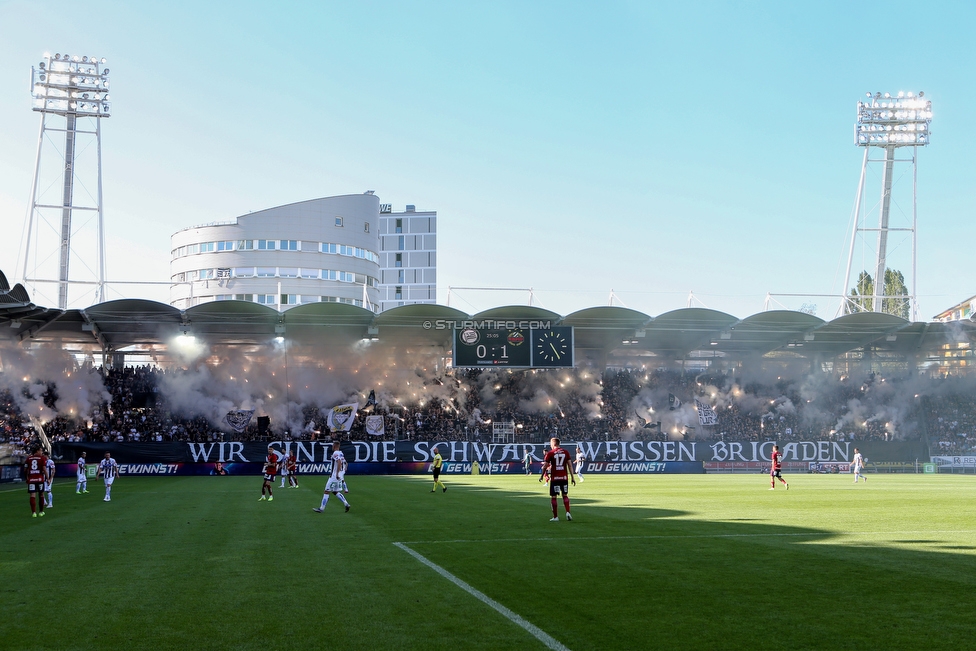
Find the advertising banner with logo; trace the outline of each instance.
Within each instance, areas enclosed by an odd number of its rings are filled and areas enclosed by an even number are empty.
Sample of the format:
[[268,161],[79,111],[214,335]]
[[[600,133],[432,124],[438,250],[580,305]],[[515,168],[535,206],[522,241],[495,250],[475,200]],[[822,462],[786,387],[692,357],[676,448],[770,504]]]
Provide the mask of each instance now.
[[956,455],[952,456],[934,456],[930,457],[930,462],[936,464],[938,468],[953,469],[963,468],[968,469],[972,469],[976,468],[976,455]]

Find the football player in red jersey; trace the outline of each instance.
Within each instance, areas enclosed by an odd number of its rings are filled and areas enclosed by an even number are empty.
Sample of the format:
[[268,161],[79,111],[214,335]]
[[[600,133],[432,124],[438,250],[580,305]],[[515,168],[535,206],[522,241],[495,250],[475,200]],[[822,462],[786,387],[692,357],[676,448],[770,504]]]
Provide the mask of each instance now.
[[542,475],[539,481],[541,482],[548,472],[549,478],[549,489],[553,516],[549,522],[558,522],[557,497],[561,492],[567,521],[572,521],[568,491],[568,484],[571,479],[573,487],[577,484],[569,452],[560,447],[560,440],[554,437],[550,439],[550,449],[546,454],[544,458]]
[[44,516],[45,501],[44,496],[47,473],[47,458],[40,449],[35,449],[26,459],[25,465],[27,484],[31,505],[32,517]]
[[771,457],[771,464],[770,477],[771,487],[769,490],[775,490],[775,480],[778,478],[785,486],[786,490],[789,490],[789,485],[781,475],[782,455],[779,451],[778,445],[774,445]]
[[[268,448],[268,454],[265,461],[264,476],[264,482],[262,488],[262,494],[258,501],[273,501],[273,496],[272,489],[280,463],[279,457],[270,445]],[[267,496],[264,494],[267,490]]]
[[285,462],[288,470],[289,486],[295,488],[299,488],[297,477],[297,458],[294,452],[290,452]]

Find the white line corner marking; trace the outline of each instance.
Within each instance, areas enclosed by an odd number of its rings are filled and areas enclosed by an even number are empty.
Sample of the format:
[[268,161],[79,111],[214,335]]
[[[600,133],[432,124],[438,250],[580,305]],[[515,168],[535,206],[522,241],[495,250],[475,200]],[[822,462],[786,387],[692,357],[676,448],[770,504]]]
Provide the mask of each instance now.
[[393,544],[482,602],[498,612],[506,618],[524,629],[544,644],[547,648],[557,651],[570,651],[567,647],[539,628],[516,613],[490,598],[486,595],[402,543],[394,542]]

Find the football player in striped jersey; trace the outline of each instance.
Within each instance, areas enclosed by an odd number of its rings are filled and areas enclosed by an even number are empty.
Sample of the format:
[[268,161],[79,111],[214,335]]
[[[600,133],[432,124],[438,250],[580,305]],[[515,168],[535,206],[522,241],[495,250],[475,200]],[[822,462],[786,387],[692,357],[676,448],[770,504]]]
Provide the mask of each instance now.
[[104,501],[111,501],[111,492],[112,486],[119,473],[119,467],[117,462],[111,457],[110,452],[106,451],[104,459],[100,462],[96,477],[102,476],[104,479],[106,491]]
[[86,468],[87,462],[86,455],[87,453],[83,451],[77,462],[76,483],[76,494],[88,493],[87,486],[87,475]]
[[53,503],[52,486],[55,473],[55,463],[52,458],[48,457],[45,466],[45,484],[46,506],[48,508],[53,508]]

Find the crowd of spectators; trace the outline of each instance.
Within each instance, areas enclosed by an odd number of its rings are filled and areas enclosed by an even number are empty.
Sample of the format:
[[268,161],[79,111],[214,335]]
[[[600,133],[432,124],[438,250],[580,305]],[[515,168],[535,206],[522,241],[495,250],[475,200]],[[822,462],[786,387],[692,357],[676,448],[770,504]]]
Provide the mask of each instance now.
[[923,417],[930,443],[930,451],[931,455],[954,456],[976,456],[976,393],[973,392],[971,383],[955,378],[947,378],[944,382],[944,390],[932,396],[925,396],[922,402]]
[[[82,372],[98,375],[110,399],[92,406],[84,418],[61,413],[44,424],[51,441],[148,442],[331,438],[368,438],[363,423],[365,415],[384,415],[385,439],[493,441],[500,423],[511,428],[510,440],[539,442],[555,435],[567,440],[680,439],[743,441],[851,440],[856,441],[928,437],[934,453],[965,454],[976,452],[976,398],[966,378],[884,377],[871,373],[855,377],[829,375],[746,379],[735,373],[706,373],[676,370],[608,369],[601,374],[587,369],[548,371],[456,369],[423,380],[431,389],[437,384],[436,399],[391,401],[387,397],[362,407],[351,432],[329,433],[324,405],[301,405],[301,429],[253,419],[242,432],[233,432],[215,416],[181,413],[169,403],[162,379],[184,371],[145,366],[116,369],[85,368]],[[20,441],[32,428],[10,390],[0,392],[0,443]],[[700,424],[695,400],[715,410],[716,424]],[[59,397],[53,384],[43,395],[44,404],[55,412]]]

